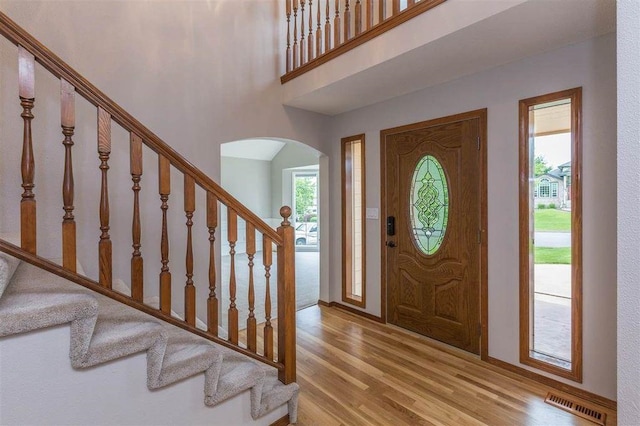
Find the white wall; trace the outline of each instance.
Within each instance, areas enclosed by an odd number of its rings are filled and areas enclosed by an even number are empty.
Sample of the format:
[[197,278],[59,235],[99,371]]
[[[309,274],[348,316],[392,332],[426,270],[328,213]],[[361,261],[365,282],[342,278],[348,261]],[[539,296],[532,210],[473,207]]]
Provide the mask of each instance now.
[[[321,153],[301,144],[293,142],[288,142],[286,146],[274,157],[271,163],[271,184],[273,189],[272,198],[272,217],[276,218],[280,218],[279,209],[284,205],[288,205],[292,207],[291,190],[291,172],[286,173],[285,169],[319,164],[319,158]],[[283,189],[288,186],[289,190]]]
[[221,162],[221,185],[231,194],[260,217],[269,217],[271,210],[271,194],[272,190],[271,181],[271,161],[256,160],[230,157],[222,157]]
[[[76,1],[34,1],[0,0],[0,9],[88,79],[194,164],[218,181],[220,176],[219,143],[259,136],[296,140],[319,148],[323,141],[325,116],[282,107],[279,78],[280,64],[279,53],[284,43],[279,27],[281,12],[276,2],[249,0],[116,2],[104,0]],[[36,99],[34,127],[34,143],[36,151],[36,198],[38,202],[38,250],[45,257],[60,257],[61,190],[63,153],[59,117],[59,83],[38,65],[36,75]],[[0,37],[0,136],[2,151],[0,158],[0,186],[4,199],[0,206],[0,232],[17,231],[20,194],[20,158],[22,134],[21,108],[17,99],[17,49]],[[78,99],[74,159],[76,194],[75,200],[80,259],[90,277],[97,278],[97,261],[99,182],[95,109]],[[109,176],[111,211],[111,236],[114,246],[114,276],[128,280],[131,249],[132,194],[128,160],[128,135],[114,124]],[[145,149],[141,197],[142,206],[142,253],[145,260],[146,294],[157,293],[157,278],[160,268],[160,203],[157,186],[157,156]],[[175,305],[181,305],[186,237],[181,174],[172,173],[172,195],[169,199],[170,239],[170,266],[174,281]],[[198,188],[194,227],[195,279],[199,297],[206,297],[208,246],[204,215],[205,193]]]
[[[268,221],[271,208],[271,162],[267,161],[228,157],[221,157],[221,177],[220,182],[224,189],[264,220]],[[236,254],[246,253],[246,221],[239,219],[237,227],[237,242],[235,248]],[[226,242],[227,230],[227,212],[224,208],[220,213],[220,237],[225,242],[221,244],[223,254],[228,255]],[[262,233],[256,231],[256,247],[258,251],[262,250]],[[222,277],[222,282],[225,282],[225,277]]]
[[[616,268],[615,257],[616,231],[611,225],[616,209],[615,144],[616,135],[615,110],[615,38],[610,35],[522,60],[438,86],[338,116],[332,124],[330,159],[331,192],[335,201],[340,193],[340,138],[361,133],[366,134],[366,207],[379,207],[380,199],[380,130],[397,126],[481,108],[488,108],[488,153],[489,355],[519,366],[518,339],[518,168],[518,100],[578,86],[583,86],[584,155],[583,160],[584,217],[583,222],[584,254],[584,384],[570,383],[615,400],[616,388],[615,372],[616,368],[615,334],[616,324]],[[380,253],[380,220],[367,220],[366,238],[367,244],[367,313],[380,315]],[[331,249],[331,300],[339,301],[341,297],[341,277],[340,222],[332,221],[330,233],[333,237]],[[331,207],[331,216],[340,218],[340,204],[337,200]]]
[[[296,140],[320,149],[326,125],[323,116],[282,106],[279,77],[281,48],[285,43],[279,25],[282,13],[276,2],[255,0],[169,1],[44,1],[0,0],[0,9],[193,163],[218,181],[220,177],[220,143],[260,136]],[[36,151],[36,197],[38,201],[38,250],[44,257],[60,257],[61,194],[63,151],[61,142],[58,82],[38,66],[36,72],[36,98],[34,128],[34,143]],[[17,97],[17,49],[0,36],[0,192],[0,233],[18,230],[20,187],[20,158],[22,135],[21,109]],[[74,158],[79,257],[90,277],[97,278],[99,174],[96,147],[96,109],[78,100]],[[114,245],[114,275],[128,282],[131,251],[132,186],[128,160],[128,134],[114,125],[109,177],[111,209],[111,235]],[[142,252],[145,262],[145,292],[148,297],[157,294],[159,266],[160,214],[156,154],[145,150],[142,183]],[[173,278],[173,307],[181,312],[185,271],[186,220],[183,209],[182,176],[172,172],[172,193],[169,200],[170,240],[170,266]],[[198,188],[194,223],[195,285],[201,303],[207,296],[208,238],[204,215],[205,193]],[[167,411],[156,408],[162,406],[178,411],[172,400],[162,398],[152,411],[160,416]],[[21,374],[6,376],[3,370],[3,388],[23,379]],[[202,402],[202,394],[189,392],[194,404]],[[98,384],[112,371],[110,366],[98,375]],[[172,423],[191,422],[188,415]],[[205,318],[202,303],[196,315]],[[92,405],[81,399],[77,404],[86,407]],[[203,423],[194,412],[194,423]],[[216,234],[219,243],[221,237],[220,228]]]
[[640,209],[640,122],[639,118],[640,94],[640,16],[640,3],[635,0],[622,0],[617,3],[618,24],[617,28],[618,100],[618,218],[618,326],[617,330],[618,354],[618,424],[623,425],[637,424],[640,417],[640,331],[640,265],[638,261],[640,257],[640,224],[637,219]]
[[204,406],[204,374],[198,375],[158,390],[150,391],[146,385],[146,355],[142,353],[87,369],[73,370],[69,361],[70,326],[66,325],[3,338],[0,360],[1,383],[0,390],[0,425],[162,425],[268,425],[287,414],[286,404],[256,421],[250,415],[250,395],[248,390],[214,407]]

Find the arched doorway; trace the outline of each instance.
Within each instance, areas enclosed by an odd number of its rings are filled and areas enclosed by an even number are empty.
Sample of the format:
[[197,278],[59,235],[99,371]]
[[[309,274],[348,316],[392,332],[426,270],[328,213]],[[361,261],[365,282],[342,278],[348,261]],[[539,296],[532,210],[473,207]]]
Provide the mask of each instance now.
[[[298,310],[316,304],[324,287],[328,293],[328,283],[322,283],[327,276],[328,260],[327,244],[323,244],[321,233],[325,220],[322,213],[328,209],[321,201],[327,198],[322,196],[329,188],[323,188],[322,181],[328,171],[328,162],[322,153],[302,143],[289,140],[269,138],[253,138],[221,144],[221,185],[231,194],[257,214],[272,227],[278,227],[282,219],[279,214],[280,206],[287,205],[293,208],[291,221],[296,231],[296,306]],[[230,255],[223,240],[221,254],[221,279],[224,284],[229,278]],[[235,248],[236,261],[244,255],[246,249],[243,224],[238,223],[238,241]],[[247,314],[246,298],[238,297],[237,302],[240,318]],[[236,270],[239,296],[245,291],[246,281]],[[256,297],[255,315],[259,320],[263,312],[263,303]],[[226,212],[221,212],[221,235],[226,235]],[[227,287],[222,285],[221,301],[228,300]],[[226,316],[221,314],[221,326],[226,327]],[[256,253],[256,265],[260,264],[262,253]]]

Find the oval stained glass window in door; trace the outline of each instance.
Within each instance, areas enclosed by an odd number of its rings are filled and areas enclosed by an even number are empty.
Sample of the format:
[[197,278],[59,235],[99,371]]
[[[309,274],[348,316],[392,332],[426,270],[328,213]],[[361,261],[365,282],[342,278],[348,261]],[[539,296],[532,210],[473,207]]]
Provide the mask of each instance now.
[[432,255],[436,253],[442,244],[447,229],[449,206],[449,192],[446,177],[442,166],[436,158],[430,155],[426,155],[417,164],[412,180],[410,196],[410,214],[412,230],[417,247],[426,255]]

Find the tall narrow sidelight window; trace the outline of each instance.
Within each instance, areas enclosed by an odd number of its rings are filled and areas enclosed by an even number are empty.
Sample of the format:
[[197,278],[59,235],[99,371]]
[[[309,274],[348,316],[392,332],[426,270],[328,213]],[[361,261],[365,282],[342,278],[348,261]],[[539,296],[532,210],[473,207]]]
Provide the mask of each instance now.
[[364,135],[358,135],[342,139],[342,238],[343,270],[342,301],[361,307],[365,307],[366,282],[365,277],[365,196]]
[[520,160],[519,164],[520,206],[520,362],[553,374],[576,381],[582,382],[582,253],[581,156],[581,87],[519,101],[520,131]]

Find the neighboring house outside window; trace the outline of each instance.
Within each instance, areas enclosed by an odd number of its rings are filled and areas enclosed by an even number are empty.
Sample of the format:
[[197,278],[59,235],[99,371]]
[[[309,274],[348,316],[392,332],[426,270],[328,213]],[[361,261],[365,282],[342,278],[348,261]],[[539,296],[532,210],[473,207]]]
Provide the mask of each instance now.
[[567,162],[548,172],[535,178],[534,187],[534,201],[536,208],[541,205],[547,208],[551,204],[560,209],[570,209],[571,205],[570,189],[571,179],[571,163]]

